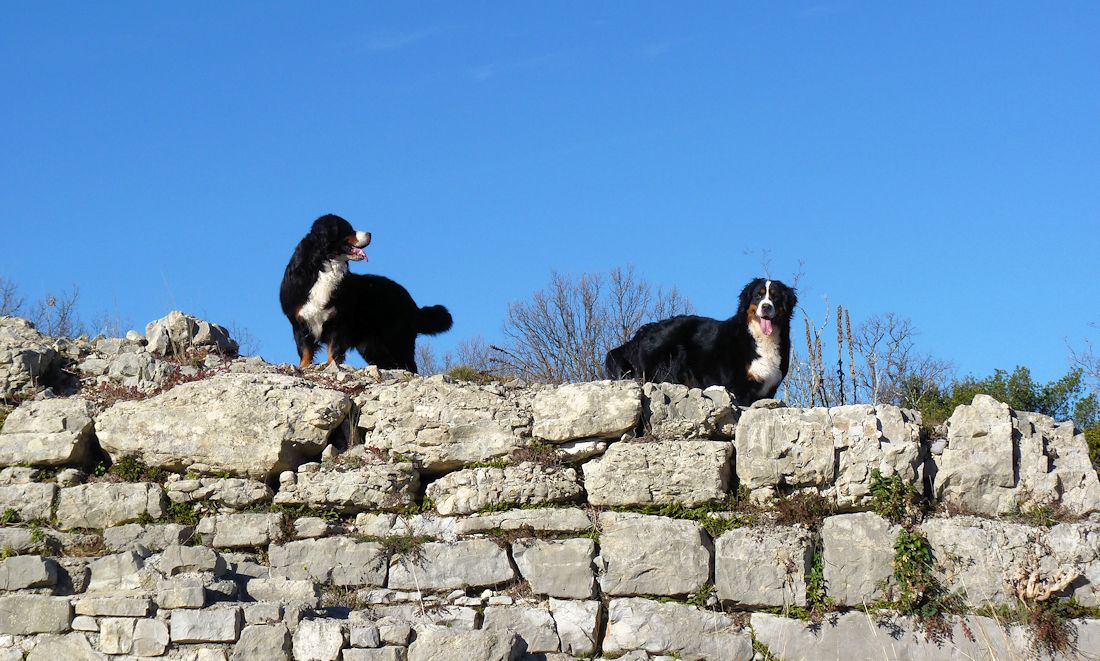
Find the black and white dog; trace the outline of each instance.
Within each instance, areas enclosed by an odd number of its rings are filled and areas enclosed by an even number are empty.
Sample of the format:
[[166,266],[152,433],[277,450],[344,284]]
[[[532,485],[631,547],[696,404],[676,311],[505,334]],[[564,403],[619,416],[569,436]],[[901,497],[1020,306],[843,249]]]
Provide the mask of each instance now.
[[738,310],[734,316],[724,321],[698,316],[679,316],[641,326],[629,341],[607,353],[605,364],[608,377],[613,379],[634,378],[645,381],[678,383],[699,388],[720,385],[731,391],[740,405],[747,405],[757,400],[774,396],[789,367],[790,345],[790,323],[797,300],[794,290],[778,281],[756,278],[741,291]]
[[383,276],[349,274],[348,262],[365,260],[366,256],[362,249],[371,242],[371,233],[355,230],[344,218],[330,214],[317,218],[309,232],[298,244],[286,268],[280,287],[280,304],[292,327],[301,369],[311,365],[320,343],[328,346],[327,362],[342,363],[349,348],[355,347],[369,363],[384,369],[404,369],[415,372],[415,340],[418,333],[435,334],[449,329],[453,323],[449,312],[442,306],[418,307],[403,286]]
[[[338,288],[348,273],[348,262],[365,260],[366,256],[362,249],[370,243],[371,233],[356,230],[344,219],[331,213],[318,218],[304,238],[298,243],[285,270],[280,289],[280,301],[282,309],[290,322],[302,369],[312,364],[315,351],[322,342],[329,343],[324,333],[326,324],[337,312],[332,302]],[[330,345],[329,362],[333,359]]]

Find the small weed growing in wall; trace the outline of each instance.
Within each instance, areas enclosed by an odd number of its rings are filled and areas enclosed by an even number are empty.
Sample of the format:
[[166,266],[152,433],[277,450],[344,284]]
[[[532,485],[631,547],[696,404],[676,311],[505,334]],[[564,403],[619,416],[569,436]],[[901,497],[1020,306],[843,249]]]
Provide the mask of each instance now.
[[928,640],[941,641],[950,636],[950,626],[945,616],[950,613],[961,612],[963,608],[961,597],[954,593],[949,593],[939,580],[936,570],[934,556],[929,542],[918,533],[903,529],[895,541],[895,556],[893,564],[894,594],[892,606],[902,615],[913,615],[924,628]]
[[920,514],[915,487],[896,474],[888,477],[883,476],[880,470],[876,468],[872,471],[870,489],[873,510],[882,517],[896,524],[907,524],[911,522]]
[[688,597],[687,602],[690,605],[696,606],[700,608],[708,609],[712,607],[711,602],[716,592],[715,586],[709,583],[706,583]]
[[806,597],[808,613],[808,618],[811,622],[818,623],[822,620],[824,614],[834,608],[834,603],[826,594],[826,583],[824,575],[823,544],[819,538],[815,538],[811,566],[806,578]]
[[14,508],[6,508],[0,516],[0,526],[8,526],[19,522],[18,514]]
[[836,509],[833,502],[817,493],[811,492],[800,492],[776,501],[777,518],[776,522],[780,525],[802,524],[812,529],[818,528],[825,517],[835,513]]
[[125,482],[138,482],[142,481],[162,483],[168,477],[168,471],[160,467],[151,467],[133,456],[122,456],[106,471],[106,475],[114,476]]

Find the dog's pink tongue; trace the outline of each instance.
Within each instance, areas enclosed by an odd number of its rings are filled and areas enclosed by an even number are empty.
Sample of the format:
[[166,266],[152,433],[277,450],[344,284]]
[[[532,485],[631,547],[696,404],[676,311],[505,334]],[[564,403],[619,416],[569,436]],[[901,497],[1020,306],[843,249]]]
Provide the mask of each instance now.
[[760,318],[761,329],[766,336],[770,336],[772,333],[772,320],[764,318]]

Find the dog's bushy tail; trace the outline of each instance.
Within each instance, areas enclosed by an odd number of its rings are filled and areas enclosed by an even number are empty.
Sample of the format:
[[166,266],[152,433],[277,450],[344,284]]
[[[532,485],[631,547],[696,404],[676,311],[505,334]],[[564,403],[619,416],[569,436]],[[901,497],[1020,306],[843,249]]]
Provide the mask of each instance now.
[[449,330],[453,324],[453,319],[447,308],[441,305],[434,305],[420,308],[418,312],[417,325],[417,332],[420,334],[435,335]]

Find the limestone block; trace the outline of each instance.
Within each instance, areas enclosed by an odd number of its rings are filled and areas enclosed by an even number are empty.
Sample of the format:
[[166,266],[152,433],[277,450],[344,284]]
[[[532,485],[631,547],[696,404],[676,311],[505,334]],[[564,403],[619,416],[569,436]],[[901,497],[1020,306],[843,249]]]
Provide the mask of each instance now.
[[31,555],[9,557],[0,561],[0,590],[12,591],[33,588],[49,587],[57,584],[58,574],[57,563],[52,559]]
[[646,432],[655,438],[680,440],[694,438],[724,440],[733,439],[740,412],[727,389],[719,386],[710,387],[704,390],[671,383],[644,383],[643,388],[643,416]]
[[577,478],[576,470],[568,467],[545,468],[533,462],[523,462],[518,465],[501,468],[483,467],[456,471],[448,474],[428,485],[426,493],[438,513],[444,516],[470,514],[489,507],[495,508],[566,502],[580,499],[583,492]]
[[93,428],[93,423],[90,410],[85,400],[73,397],[24,402],[8,415],[0,431],[0,465],[20,464],[53,466],[82,463],[86,458],[90,447]]
[[679,504],[689,508],[720,501],[728,496],[730,486],[732,443],[720,441],[669,441],[665,442],[624,442],[612,444],[602,457],[585,463],[583,468],[589,504],[603,506],[635,506]]
[[675,655],[686,661],[750,661],[753,657],[751,637],[736,624],[731,616],[677,603],[662,603],[640,598],[611,599],[608,611],[608,618],[602,649],[605,655],[620,654],[634,650],[642,650],[653,655]]
[[346,537],[333,537],[324,539],[294,541],[281,545],[273,544],[268,551],[272,576],[300,580],[307,580],[344,586],[381,586],[385,584],[387,564],[382,545],[375,542],[358,542]]
[[748,607],[762,607],[803,606],[806,602],[806,578],[812,562],[812,542],[810,533],[805,529],[794,527],[736,528],[725,533],[715,541],[715,585],[719,599],[725,602]]
[[58,527],[63,530],[82,528],[102,529],[147,518],[158,518],[163,515],[166,501],[163,489],[157,484],[143,483],[99,483],[85,484],[61,489],[57,507],[57,517]]
[[0,487],[0,515],[10,509],[14,511],[20,521],[28,521],[39,520],[48,521],[52,516],[52,508],[58,488],[54,483],[31,483],[4,485]]
[[595,585],[593,566],[596,545],[593,540],[585,538],[558,540],[543,540],[535,538],[523,538],[512,543],[512,555],[522,577],[528,581],[533,592],[559,598],[576,599],[592,598]]
[[533,402],[533,435],[552,443],[557,443],[589,438],[618,438],[625,432],[633,430],[640,419],[642,409],[640,384],[632,381],[600,381],[587,383],[568,384],[538,391]]
[[457,384],[440,374],[429,378],[419,378],[380,388],[372,388],[355,399],[360,412],[358,421],[366,446],[412,459],[428,471],[445,471],[457,469],[467,464],[502,458],[527,445],[531,427],[531,393],[526,390],[511,390],[498,385]]
[[547,607],[491,606],[484,610],[482,629],[495,630],[504,635],[515,633],[524,641],[528,653],[556,652],[561,647],[555,623]]
[[295,506],[300,505],[324,509],[334,509],[347,513],[371,511],[399,511],[415,504],[420,484],[418,473],[409,461],[393,464],[376,463],[345,470],[327,469],[311,472],[297,472],[294,481],[283,486],[275,497],[275,503]]
[[826,518],[820,528],[823,547],[823,569],[828,594],[837,604],[857,606],[871,603],[884,597],[881,587],[892,582],[894,552],[893,547],[900,528],[875,514],[867,512],[838,515]]
[[424,590],[429,591],[450,590],[468,587],[484,587],[502,584],[515,578],[515,572],[505,551],[490,540],[482,539],[471,539],[457,542],[426,542],[417,550],[391,558],[387,587],[400,590]]
[[73,608],[69,598],[27,594],[0,595],[0,634],[27,635],[45,633],[61,633],[69,631],[73,613]]
[[296,661],[337,661],[340,657],[341,651],[347,642],[347,638],[344,623],[338,620],[323,618],[301,620],[293,635],[293,653]]
[[483,629],[467,631],[455,630],[445,627],[428,625],[417,630],[417,638],[408,649],[407,661],[469,661],[474,658],[483,661],[511,661],[517,657],[522,647],[518,636],[514,633]]
[[919,483],[922,458],[920,446],[920,417],[916,412],[890,406],[851,405],[829,408],[792,409],[788,408],[751,408],[743,413],[738,424],[736,439],[736,472],[743,485],[749,489],[773,492],[780,486],[799,488],[815,487],[825,496],[833,498],[840,508],[852,510],[870,509],[870,478],[876,468],[885,477],[897,475],[909,483]]
[[202,536],[207,543],[217,548],[252,548],[265,546],[281,537],[282,531],[283,515],[279,513],[236,513],[207,517],[201,520],[196,532]]
[[345,420],[352,404],[344,393],[318,387],[302,379],[276,374],[221,374],[203,380],[182,384],[160,395],[139,401],[119,402],[97,417],[96,433],[102,447],[114,458],[133,454],[149,466],[160,466],[180,472],[190,469],[202,472],[229,471],[239,475],[261,480],[295,467],[309,457],[319,455],[335,429]]
[[233,607],[216,607],[198,610],[181,609],[172,611],[170,620],[171,640],[175,643],[236,643],[241,631],[242,619],[240,607]]
[[551,598],[549,602],[550,611],[555,623],[561,650],[570,655],[582,657],[591,655],[595,652],[598,640],[597,633],[600,611],[600,602],[593,601],[564,600]]
[[709,538],[697,522],[629,513],[608,512],[601,515],[600,555],[596,561],[597,567],[602,568],[601,587],[606,595],[685,595],[693,593],[709,581],[711,573],[711,554]]

